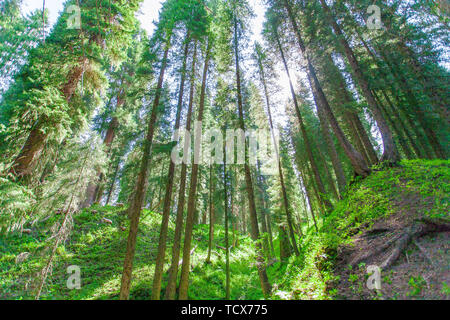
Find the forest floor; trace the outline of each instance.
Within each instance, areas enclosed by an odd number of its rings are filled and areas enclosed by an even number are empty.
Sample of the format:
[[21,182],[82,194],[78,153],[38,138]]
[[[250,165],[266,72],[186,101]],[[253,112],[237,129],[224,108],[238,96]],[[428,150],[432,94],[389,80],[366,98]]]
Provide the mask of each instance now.
[[[335,266],[336,273],[339,277],[337,287],[337,297],[344,299],[449,299],[450,269],[450,223],[448,214],[449,206],[449,164],[440,163],[424,165],[417,163],[393,169],[394,175],[388,188],[398,191],[389,197],[391,214],[375,220],[370,227],[363,225],[357,235],[352,237],[352,243],[339,246]],[[369,275],[368,266],[380,267],[380,282],[378,290],[369,289],[367,282]]]
[[[377,170],[369,177],[353,184],[345,198],[335,205],[335,210],[321,222],[318,233],[312,226],[304,230],[305,236],[300,241],[301,255],[282,262],[271,260],[268,275],[274,289],[272,299],[450,299],[450,270],[449,239],[450,161],[404,161],[399,167]],[[65,242],[58,247],[51,274],[48,278],[41,299],[118,299],[119,288],[128,230],[123,208],[94,206],[74,216],[72,231]],[[28,226],[30,233],[15,233],[0,236],[0,299],[32,299],[39,273],[47,262],[55,225],[63,217],[53,214],[48,220]],[[210,263],[206,264],[208,232],[208,225],[196,225],[194,234],[189,293],[190,299],[224,299],[225,277],[224,228],[218,224],[215,228],[215,245]],[[133,275],[131,299],[150,299],[161,215],[144,209],[140,226]],[[231,299],[263,299],[255,265],[255,254],[250,237],[240,235],[238,247],[231,249]],[[67,289],[67,266],[78,265],[81,271],[81,289]],[[366,284],[371,275],[366,271],[369,266],[381,267],[380,290],[369,289]],[[169,226],[169,243],[166,256],[170,257],[174,226],[172,221]],[[278,242],[275,236],[275,252],[278,252]],[[167,280],[163,277],[163,291]]]
[[[73,220],[73,230],[64,245],[59,245],[51,274],[48,278],[41,299],[118,299],[128,231],[126,219],[122,208],[94,206],[75,216]],[[0,258],[0,299],[32,299],[39,279],[38,275],[47,262],[50,247],[48,239],[52,233],[51,229],[59,217],[55,217],[33,227],[31,235],[15,233],[6,237],[0,237],[0,250],[4,253]],[[193,299],[223,299],[225,280],[225,254],[222,248],[224,241],[224,229],[217,224],[215,232],[215,246],[212,251],[211,263],[205,264],[207,258],[209,225],[197,225],[194,229],[191,260],[191,267],[189,296]],[[160,214],[144,210],[140,224],[136,254],[134,262],[132,286],[129,298],[139,300],[150,299],[154,269],[158,246],[159,229],[161,218]],[[259,299],[263,297],[259,284],[258,275],[254,266],[255,254],[250,237],[240,236],[239,248],[231,249],[230,260],[231,271],[234,275],[231,282],[233,299]],[[79,266],[81,270],[81,290],[67,288],[67,281],[70,275],[67,271],[68,266]],[[169,244],[173,241],[174,226],[172,221],[169,226]],[[167,273],[163,279],[163,293],[167,280]],[[167,249],[166,257],[170,257],[171,245]],[[166,270],[170,261],[166,258]]]

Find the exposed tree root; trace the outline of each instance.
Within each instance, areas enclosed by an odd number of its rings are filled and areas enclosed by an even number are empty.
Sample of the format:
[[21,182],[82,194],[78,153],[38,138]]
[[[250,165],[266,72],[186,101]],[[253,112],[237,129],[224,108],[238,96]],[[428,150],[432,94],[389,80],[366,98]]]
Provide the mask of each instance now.
[[357,265],[359,263],[367,259],[380,253],[391,246],[391,244],[397,240],[398,240],[401,235],[397,234],[380,246],[379,246],[374,250],[366,252],[365,254],[352,261],[350,264],[353,267]]
[[450,225],[429,220],[423,219],[420,222],[416,223],[409,227],[405,228],[404,234],[396,241],[396,245],[387,259],[380,266],[383,270],[388,268],[394,264],[397,260],[401,254],[411,241],[414,241],[419,238],[428,234],[433,233],[443,232],[450,231]]
[[365,237],[369,238],[370,237],[377,236],[382,233],[386,233],[387,232],[392,231],[392,229],[384,227],[378,227],[380,228],[376,228],[369,230],[362,235],[361,237]]
[[[431,259],[427,253],[416,240],[419,238],[431,233],[436,233],[450,231],[450,225],[445,221],[433,220],[426,218],[422,218],[407,227],[395,230],[384,227],[375,228],[364,233],[360,238],[370,238],[378,235],[377,234],[393,231],[396,233],[381,244],[354,258],[350,263],[353,268],[361,262],[373,257],[379,255],[391,247],[393,248],[387,258],[380,265],[381,269],[386,269],[393,265],[398,259],[409,243],[414,242],[419,249],[428,261],[433,265],[434,265]],[[370,244],[373,240],[368,240]]]
[[382,270],[383,270],[389,267],[397,260],[401,253],[405,249],[412,237],[412,233],[411,231],[407,231],[406,233],[401,236],[399,240],[396,241],[396,244],[393,250],[387,259],[380,266]]

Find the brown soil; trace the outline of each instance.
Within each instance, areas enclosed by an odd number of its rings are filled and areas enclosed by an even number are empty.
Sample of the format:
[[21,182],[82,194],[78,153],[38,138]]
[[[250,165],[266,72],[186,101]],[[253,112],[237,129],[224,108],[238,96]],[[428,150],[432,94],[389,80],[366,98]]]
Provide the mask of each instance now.
[[[433,199],[424,199],[415,194],[404,194],[393,202],[398,211],[389,217],[378,221],[369,229],[354,237],[351,245],[341,246],[338,251],[335,273],[339,278],[333,286],[337,291],[337,299],[343,299],[450,299],[448,288],[450,284],[450,224],[446,221],[438,221],[427,218],[421,213],[433,205]],[[368,289],[367,282],[368,277],[367,266],[379,266],[381,273],[381,290]]]

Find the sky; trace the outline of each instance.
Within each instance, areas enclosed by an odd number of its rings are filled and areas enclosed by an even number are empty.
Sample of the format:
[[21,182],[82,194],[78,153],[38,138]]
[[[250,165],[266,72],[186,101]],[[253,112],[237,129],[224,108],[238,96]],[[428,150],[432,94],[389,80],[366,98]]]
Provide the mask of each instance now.
[[[144,0],[139,14],[138,15],[143,27],[150,35],[154,27],[153,22],[157,20],[159,11],[164,0]],[[261,4],[261,0],[249,0],[249,2],[255,11],[256,17],[253,21],[252,26],[252,30],[255,30],[254,39],[260,41],[260,29],[261,31],[264,17],[264,8]],[[50,24],[55,24],[60,12],[63,8],[64,0],[45,0],[45,6],[49,13]],[[37,9],[42,9],[43,5],[43,0],[24,0],[23,4],[24,6],[24,13],[27,14]]]
[[[153,30],[153,24],[152,22],[158,18],[158,12],[161,6],[162,1],[158,0],[144,0],[144,1],[141,7],[141,14],[139,14],[139,18],[142,24],[143,28],[147,30],[150,35]],[[65,2],[64,0],[45,0],[45,8],[49,11],[49,15],[50,23],[53,24],[55,23],[62,9]],[[31,12],[37,9],[42,9],[43,5],[43,0],[23,0],[24,12],[26,14]]]
[[[138,13],[137,16],[141,23],[143,28],[151,35],[154,29],[154,21],[157,21],[160,9],[164,0],[144,0]],[[286,77],[283,69],[279,67],[279,78],[278,83],[281,90],[276,95],[278,96],[273,100],[276,100],[277,105],[280,103],[281,108],[274,108],[274,120],[283,126],[285,121],[284,106],[286,101],[290,96],[288,77]],[[262,42],[261,30],[263,26],[265,9],[262,4],[262,0],[248,0],[254,11],[255,16],[252,20],[250,28],[253,32],[251,38],[251,42],[255,41]],[[50,24],[53,25],[56,21],[63,7],[65,0],[45,0],[45,7],[49,13]],[[23,0],[23,13],[27,14],[37,9],[42,9],[43,5],[43,0]],[[295,83],[295,72],[292,72],[292,76]]]

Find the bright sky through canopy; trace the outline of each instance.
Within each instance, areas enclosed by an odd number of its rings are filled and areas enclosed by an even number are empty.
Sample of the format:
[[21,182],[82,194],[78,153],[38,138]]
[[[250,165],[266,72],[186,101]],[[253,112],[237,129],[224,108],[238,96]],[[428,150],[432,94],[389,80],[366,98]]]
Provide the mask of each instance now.
[[[150,34],[153,30],[154,26],[152,22],[157,20],[159,11],[161,7],[163,0],[144,0],[141,6],[141,10],[138,16],[143,28]],[[261,30],[264,17],[264,8],[261,4],[261,0],[251,0],[249,1],[255,12],[256,16],[253,22],[252,29],[256,31],[254,35],[255,40],[260,41],[260,30]],[[45,6],[49,13],[50,24],[54,24],[57,19],[65,1],[61,0],[45,0]],[[37,9],[42,9],[43,5],[43,0],[24,0],[23,4],[24,12],[27,14]]]
[[[149,35],[151,35],[155,26],[153,22],[157,22],[160,9],[164,0],[144,0],[137,15],[143,27]],[[261,34],[263,26],[265,10],[261,0],[248,0],[254,12],[255,16],[252,20],[250,28],[252,32],[250,43],[255,41],[262,42],[262,38]],[[277,96],[278,103],[271,101],[279,106],[274,111],[275,122],[279,123],[284,121],[281,119],[284,114],[284,104],[287,98],[290,97],[289,84],[288,79],[285,74],[284,69],[280,68],[278,72],[279,76],[279,82],[281,90]],[[58,18],[65,2],[64,0],[45,0],[45,7],[49,13],[50,26],[54,24]],[[24,14],[28,14],[37,9],[41,10],[43,6],[43,0],[23,0],[23,6]],[[296,75],[293,71],[292,76],[295,86],[296,80]],[[277,104],[281,102],[281,106]]]

